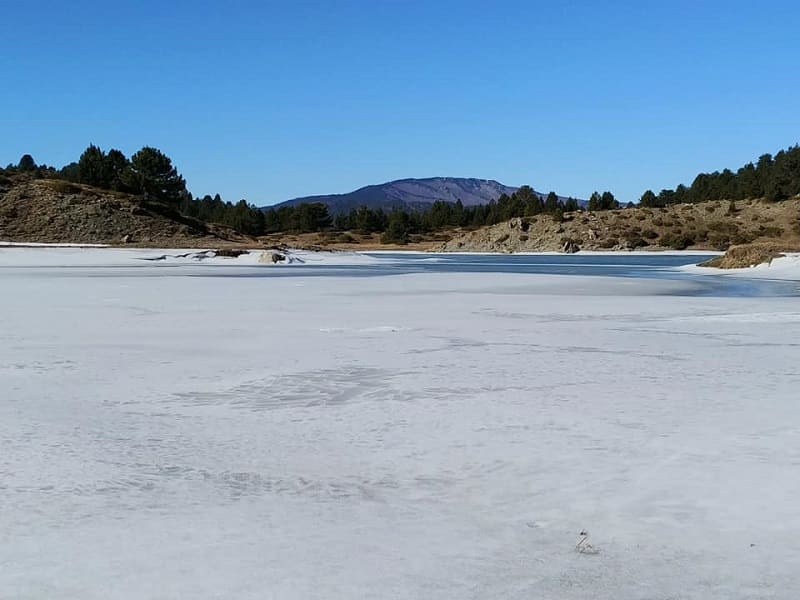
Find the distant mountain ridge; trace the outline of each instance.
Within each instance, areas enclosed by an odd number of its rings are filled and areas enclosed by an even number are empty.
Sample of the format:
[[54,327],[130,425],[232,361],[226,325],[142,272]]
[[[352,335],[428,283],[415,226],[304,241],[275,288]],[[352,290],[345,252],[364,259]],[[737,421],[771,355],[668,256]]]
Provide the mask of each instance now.
[[[320,195],[294,198],[263,209],[317,202],[325,204],[332,215],[347,213],[354,209],[362,206],[389,211],[396,209],[415,210],[423,210],[436,201],[456,202],[460,200],[465,207],[486,204],[504,194],[510,195],[518,189],[493,180],[470,178],[442,177],[431,178],[411,178],[392,181],[381,184],[367,186],[346,194]],[[540,192],[535,192],[543,197]],[[559,197],[563,201],[567,199]]]

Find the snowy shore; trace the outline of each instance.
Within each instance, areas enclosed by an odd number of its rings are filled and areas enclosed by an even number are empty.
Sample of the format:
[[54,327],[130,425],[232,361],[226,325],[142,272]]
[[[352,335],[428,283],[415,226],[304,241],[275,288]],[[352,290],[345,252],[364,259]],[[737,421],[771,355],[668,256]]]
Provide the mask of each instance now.
[[[0,262],[0,594],[3,598],[118,599],[166,598],[237,599],[534,598],[631,600],[645,598],[792,598],[800,585],[800,518],[798,511],[800,453],[797,354],[800,320],[797,298],[714,298],[665,295],[692,284],[687,281],[488,273],[439,273],[373,277],[187,277],[150,259],[162,251],[1,249]],[[583,529],[597,553],[578,552]],[[77,264],[78,270],[41,268]]]
[[791,281],[800,281],[800,253],[787,253],[783,256],[774,259],[769,263],[764,263],[745,268],[727,269],[722,269],[689,265],[680,268],[683,272],[700,275],[710,274],[757,279],[765,279]]

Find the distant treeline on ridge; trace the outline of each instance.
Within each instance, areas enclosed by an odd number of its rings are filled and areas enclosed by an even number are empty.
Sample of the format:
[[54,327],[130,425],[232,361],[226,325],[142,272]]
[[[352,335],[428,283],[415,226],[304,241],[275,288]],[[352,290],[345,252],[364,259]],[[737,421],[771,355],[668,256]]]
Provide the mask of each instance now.
[[770,154],[763,154],[755,164],[751,162],[738,169],[736,173],[728,169],[711,173],[702,173],[697,176],[689,187],[681,184],[673,190],[665,189],[656,195],[652,190],[648,190],[640,197],[640,205],[650,207],[661,207],[674,204],[722,200],[741,200],[749,198],[764,198],[769,201],[781,201],[800,194],[800,146],[796,145],[786,150],[779,151],[774,157]]
[[[423,211],[396,210],[389,212],[364,206],[345,214],[331,216],[327,206],[321,203],[309,203],[262,210],[242,200],[234,204],[222,200],[219,194],[194,198],[169,157],[154,147],[144,147],[129,158],[116,148],[106,152],[91,144],[77,160],[59,169],[37,164],[30,155],[24,155],[17,165],[9,165],[5,170],[30,173],[35,177],[60,179],[116,192],[138,195],[146,202],[155,202],[167,205],[185,215],[205,221],[227,225],[243,233],[255,236],[282,232],[302,233],[335,230],[382,234],[382,241],[389,243],[405,243],[412,234],[434,232],[455,227],[477,227],[506,221],[512,218],[548,214],[559,220],[565,212],[579,210],[578,201],[570,197],[563,203],[553,191],[544,198],[525,185],[485,205],[466,207],[459,201],[452,203],[436,201]],[[781,201],[800,194],[800,146],[795,145],[774,155],[763,154],[755,164],[749,162],[735,173],[729,170],[698,174],[690,186],[680,185],[673,190],[664,189],[657,194],[648,189],[640,198],[640,206],[663,207],[671,204],[754,198],[764,198],[769,201]],[[589,211],[617,209],[621,206],[611,192],[594,192],[587,206]]]

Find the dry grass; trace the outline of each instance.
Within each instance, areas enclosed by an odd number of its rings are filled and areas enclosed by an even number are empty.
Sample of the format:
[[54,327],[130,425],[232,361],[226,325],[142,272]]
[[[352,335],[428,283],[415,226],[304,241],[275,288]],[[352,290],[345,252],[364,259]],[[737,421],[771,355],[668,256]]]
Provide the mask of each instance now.
[[54,191],[60,194],[79,194],[83,191],[80,185],[64,180],[53,179],[51,180],[46,180],[46,184]]
[[744,268],[763,263],[769,263],[776,258],[783,256],[785,252],[800,252],[800,243],[780,242],[763,242],[729,247],[725,254],[705,262],[699,266],[714,267],[723,269]]

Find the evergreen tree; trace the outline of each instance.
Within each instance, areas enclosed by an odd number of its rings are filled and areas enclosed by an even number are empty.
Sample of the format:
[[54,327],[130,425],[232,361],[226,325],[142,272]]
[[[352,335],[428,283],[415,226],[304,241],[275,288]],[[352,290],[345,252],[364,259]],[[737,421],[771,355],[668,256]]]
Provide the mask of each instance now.
[[389,217],[386,230],[381,237],[381,242],[385,244],[387,243],[404,244],[408,243],[411,229],[411,222],[410,215],[404,211],[394,211]]
[[106,162],[106,157],[103,151],[91,143],[81,155],[78,162],[79,176],[79,181],[85,184],[108,189],[109,179]]
[[111,149],[107,154],[105,160],[105,171],[107,179],[107,183],[110,188],[117,191],[125,191],[124,177],[126,172],[129,168],[130,164],[126,156],[119,150],[115,149]]
[[33,158],[30,154],[24,154],[20,159],[16,168],[20,171],[27,172],[35,170],[37,167],[36,163]]
[[61,179],[76,183],[80,181],[80,171],[79,166],[77,162],[71,162],[63,167],[58,172],[57,170],[56,176]]
[[550,213],[554,213],[560,209],[560,203],[558,197],[555,192],[551,191],[548,195],[544,203],[544,211]]
[[611,192],[605,190],[601,197],[601,210],[611,210],[619,208],[619,203]]
[[154,147],[144,147],[131,157],[130,165],[125,174],[124,182],[127,187],[135,192],[143,195],[147,199],[151,198],[172,204],[179,204],[181,195],[186,189],[183,177],[179,175],[170,158]]
[[656,204],[656,206],[663,207],[671,205],[676,203],[675,192],[671,190],[667,189],[662,189],[659,193]]
[[652,190],[647,190],[640,198],[639,204],[644,207],[654,207],[658,206],[657,202],[657,198]]

